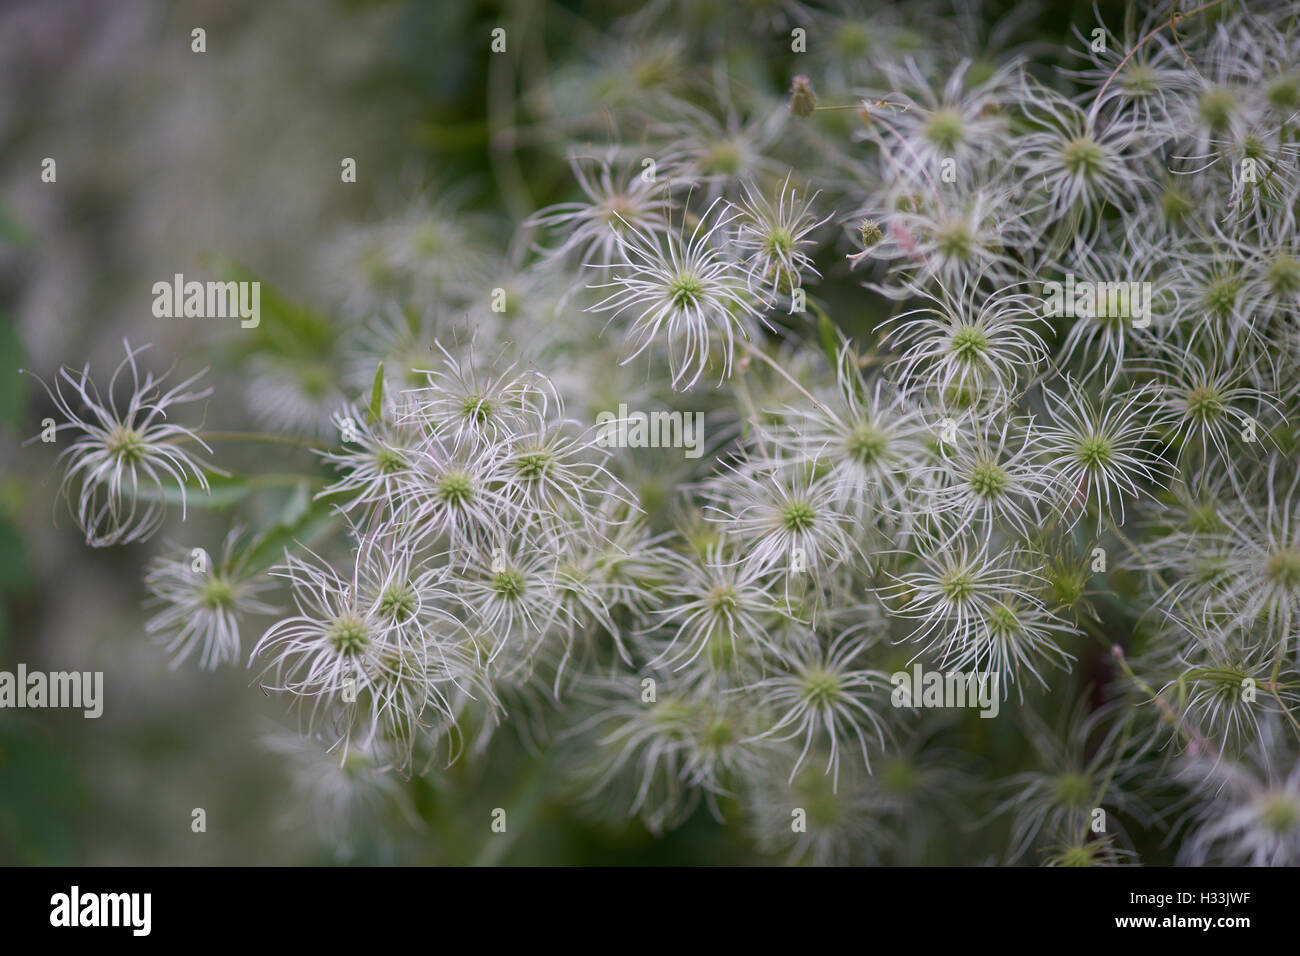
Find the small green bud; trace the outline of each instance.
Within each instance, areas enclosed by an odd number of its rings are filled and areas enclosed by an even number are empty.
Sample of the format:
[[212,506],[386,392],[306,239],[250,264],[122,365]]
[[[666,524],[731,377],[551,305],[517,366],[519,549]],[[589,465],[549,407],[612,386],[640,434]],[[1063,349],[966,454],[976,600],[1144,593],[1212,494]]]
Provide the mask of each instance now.
[[807,75],[795,75],[792,84],[790,110],[793,115],[800,117],[810,116],[816,108],[816,96]]
[[874,220],[864,219],[859,226],[861,238],[865,248],[870,248],[882,240],[884,236],[883,230],[880,227],[879,223]]

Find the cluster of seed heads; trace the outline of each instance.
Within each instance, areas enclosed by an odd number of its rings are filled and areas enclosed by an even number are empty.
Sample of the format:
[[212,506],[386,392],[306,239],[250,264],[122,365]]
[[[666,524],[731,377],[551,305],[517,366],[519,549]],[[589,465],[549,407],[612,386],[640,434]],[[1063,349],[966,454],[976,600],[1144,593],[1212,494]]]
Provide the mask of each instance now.
[[[290,695],[336,758],[390,774],[426,771],[517,721],[548,741],[591,812],[634,813],[660,833],[700,808],[748,826],[759,846],[815,861],[931,859],[950,819],[984,805],[1004,842],[981,849],[1001,859],[1076,865],[1136,861],[1134,831],[1176,829],[1181,862],[1300,864],[1299,645],[1300,641],[1300,251],[1295,240],[1300,188],[1300,11],[1292,2],[1222,3],[1205,15],[1173,18],[1171,4],[1072,36],[1048,69],[1041,51],[971,30],[966,18],[780,3],[775,26],[808,33],[782,86],[728,75],[728,53],[686,34],[638,40],[651,24],[633,16],[592,62],[556,70],[550,95],[571,107],[552,145],[573,170],[573,198],[535,211],[503,259],[472,222],[430,205],[338,244],[354,275],[342,307],[357,316],[329,365],[328,394],[357,394],[358,404],[283,401],[277,426],[313,442],[333,476],[322,492],[339,533],[318,551],[295,541],[267,578],[238,538],[197,578],[184,555],[156,560],[146,580],[160,610],[149,625],[177,655],[213,666],[241,658],[240,619],[272,613],[264,592],[279,578],[294,602],[251,648],[265,687]],[[54,401],[78,441],[64,452],[71,510],[92,546],[141,540],[160,525],[169,487],[194,497],[206,491],[202,436],[164,413],[201,395],[140,378],[129,346],[130,404],[97,395],[86,373],[63,372]],[[1027,743],[1016,767],[993,776],[960,746],[980,717],[891,701],[891,673],[916,668],[968,674],[995,690]],[[595,415],[618,406],[705,414],[707,454],[695,460],[672,448],[610,448]],[[1047,307],[1058,286],[1079,290],[1064,313]],[[263,370],[262,402],[292,386]]]

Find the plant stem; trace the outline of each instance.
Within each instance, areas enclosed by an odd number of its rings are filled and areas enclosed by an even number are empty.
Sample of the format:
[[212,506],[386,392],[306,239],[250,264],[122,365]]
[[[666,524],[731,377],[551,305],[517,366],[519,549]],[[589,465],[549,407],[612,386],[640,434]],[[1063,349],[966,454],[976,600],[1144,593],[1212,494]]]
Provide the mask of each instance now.
[[830,415],[830,410],[795,379],[778,363],[755,345],[741,338],[740,343],[745,347],[750,355],[755,355],[771,367],[825,414]]
[[1092,107],[1093,112],[1097,109],[1107,89],[1118,74],[1133,56],[1150,40],[1161,31],[1167,28],[1174,29],[1182,19],[1198,14],[1219,4],[1224,0],[1212,0],[1187,12],[1173,11],[1169,19],[1156,26],[1143,37],[1138,42],[1121,60],[1115,69],[1107,78],[1094,99]]
[[308,449],[316,449],[320,444],[301,437],[249,432],[214,431],[196,433],[196,437],[205,441],[253,443],[257,442],[281,444]]

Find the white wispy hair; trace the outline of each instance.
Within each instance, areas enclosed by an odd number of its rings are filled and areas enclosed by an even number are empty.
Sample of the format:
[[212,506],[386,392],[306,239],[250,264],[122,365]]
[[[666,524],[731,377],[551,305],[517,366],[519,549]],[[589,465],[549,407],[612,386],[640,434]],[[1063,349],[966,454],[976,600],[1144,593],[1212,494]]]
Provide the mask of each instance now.
[[[149,371],[142,376],[136,357],[150,346],[133,348],[123,339],[126,356],[111,376],[104,396],[91,379],[89,363],[79,372],[62,367],[53,389],[41,382],[63,420],[55,425],[55,432],[71,430],[77,437],[58,457],[66,463],[59,489],[89,546],[96,547],[131,543],[149,538],[163,524],[169,493],[179,496],[184,520],[189,482],[208,492],[206,469],[185,446],[193,443],[210,455],[212,451],[193,429],[167,420],[169,412],[178,406],[206,398],[212,390],[186,391],[205,373],[201,372],[163,392],[162,387],[169,373],[157,378]],[[129,372],[128,397],[120,404],[117,385],[124,371]],[[64,395],[63,384],[69,385],[72,394]]]
[[535,213],[523,225],[560,233],[565,236],[560,244],[546,252],[547,257],[562,258],[575,251],[587,264],[606,265],[615,260],[619,251],[619,235],[628,225],[649,236],[666,234],[669,229],[670,200],[667,191],[667,180],[646,174],[646,170],[617,163],[615,155],[611,152],[601,157],[570,155],[569,166],[585,197],[584,201],[557,203]]
[[812,259],[803,247],[815,245],[809,235],[830,219],[832,214],[818,220],[811,210],[817,194],[801,202],[788,177],[778,189],[775,203],[751,183],[745,183],[743,197],[738,206],[741,214],[733,243],[747,261],[750,288],[766,287],[764,295],[769,298],[790,295],[794,289],[802,287],[810,277],[820,277]]
[[870,770],[870,749],[886,745],[886,723],[878,712],[888,696],[889,681],[884,673],[859,665],[858,661],[868,644],[861,636],[848,631],[820,645],[816,640],[784,649],[772,662],[779,672],[744,689],[761,694],[766,707],[775,715],[774,722],[761,736],[777,741],[800,740],[801,746],[788,777],[792,781],[815,745],[825,750],[826,758],[824,772],[832,778],[832,788],[837,791],[842,753],[856,741],[864,769]]
[[1193,788],[1195,803],[1183,821],[1190,829],[1179,851],[1179,862],[1186,865],[1265,866],[1300,866],[1300,759],[1295,758],[1293,742],[1285,742],[1275,724],[1265,724],[1258,739],[1240,759],[1225,759],[1218,755],[1203,754],[1188,760],[1181,772]]
[[927,304],[888,320],[886,344],[903,352],[890,366],[891,373],[906,387],[931,392],[943,405],[960,408],[976,402],[1004,402],[1028,369],[1037,368],[1046,356],[1046,346],[1038,329],[1044,325],[1037,298],[1012,286],[991,292],[981,288],[979,277],[963,279],[957,287],[941,286],[937,292],[919,288],[912,291]]
[[1166,483],[1172,468],[1163,457],[1157,419],[1153,409],[1154,391],[1150,386],[1139,387],[1119,396],[1095,402],[1074,379],[1067,377],[1063,394],[1050,388],[1043,389],[1048,419],[1040,429],[1041,449],[1056,472],[1061,512],[1079,520],[1089,500],[1096,506],[1098,520],[1113,516],[1111,509],[1118,511],[1118,524],[1124,524],[1124,498],[1137,498]]
[[659,341],[668,345],[673,388],[692,387],[708,367],[716,338],[721,338],[723,379],[731,375],[736,336],[749,339],[761,302],[751,290],[745,269],[723,240],[727,229],[739,213],[717,199],[700,216],[688,238],[684,220],[677,232],[649,235],[629,226],[620,236],[621,260],[604,267],[611,270],[609,281],[592,284],[591,288],[610,291],[590,309],[611,313],[611,322],[629,312],[633,317],[628,331],[636,348],[623,361],[628,363]]
[[194,567],[200,558],[190,549],[182,549],[174,554],[153,559],[145,570],[144,583],[149,595],[145,605],[161,608],[146,622],[146,633],[164,640],[174,669],[197,652],[201,668],[209,669],[238,660],[241,651],[240,620],[244,616],[274,613],[276,608],[256,596],[272,587],[273,581],[250,573],[243,565],[241,547],[242,529],[236,527],[227,535],[216,563],[204,551],[201,568]]

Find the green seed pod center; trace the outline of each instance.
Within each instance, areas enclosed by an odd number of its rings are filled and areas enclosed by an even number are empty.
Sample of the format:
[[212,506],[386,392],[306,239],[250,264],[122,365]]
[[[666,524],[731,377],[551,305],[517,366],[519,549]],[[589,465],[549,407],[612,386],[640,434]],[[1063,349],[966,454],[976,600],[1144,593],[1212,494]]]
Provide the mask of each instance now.
[[1206,288],[1204,292],[1204,301],[1206,309],[1217,317],[1226,318],[1232,314],[1241,285],[1240,280],[1232,276],[1226,276],[1212,281]]
[[704,745],[707,749],[718,750],[732,744],[736,738],[735,730],[730,723],[719,719],[711,722],[705,731],[703,738]]
[[988,337],[983,330],[975,326],[966,326],[953,333],[950,342],[950,351],[958,360],[966,364],[972,364],[979,360],[987,351],[989,343]]
[[1131,63],[1124,71],[1122,83],[1125,90],[1132,95],[1139,96],[1149,95],[1157,90],[1158,82],[1155,72],[1148,65],[1141,63]]
[[108,436],[107,447],[109,454],[125,465],[137,464],[143,460],[148,446],[141,432],[119,425],[115,425]]
[[883,431],[868,423],[860,423],[851,430],[845,442],[846,451],[853,460],[864,466],[869,466],[879,463],[888,448],[888,437]]
[[1300,808],[1294,799],[1284,793],[1273,793],[1265,796],[1259,806],[1259,819],[1268,830],[1279,836],[1290,834],[1300,826]]
[[802,681],[802,690],[804,699],[813,707],[823,709],[831,707],[839,696],[841,689],[841,682],[837,676],[821,668],[814,668],[804,673]]
[[235,597],[235,589],[229,581],[221,576],[214,575],[205,582],[200,591],[199,602],[205,609],[212,610],[226,609],[233,606]]
[[1066,772],[1057,777],[1055,783],[1055,795],[1058,803],[1066,807],[1077,808],[1087,807],[1093,796],[1093,786],[1087,775],[1076,772]]
[[762,250],[766,255],[780,257],[789,255],[795,247],[794,237],[788,230],[781,227],[772,227],[762,236]]
[[904,795],[912,793],[920,782],[920,776],[914,763],[906,758],[899,757],[888,760],[883,767],[881,776],[882,782],[886,790],[895,795]]
[[1293,76],[1284,76],[1276,79],[1268,85],[1265,95],[1268,103],[1275,109],[1288,113],[1294,111],[1300,104],[1300,85]]
[[1091,137],[1081,136],[1073,139],[1062,149],[1061,158],[1065,168],[1070,174],[1085,178],[1095,177],[1104,170],[1106,163],[1106,151]]
[[521,477],[531,480],[535,480],[544,476],[550,468],[552,461],[551,455],[543,450],[534,450],[520,454],[516,460],[516,470]]
[[1223,89],[1214,89],[1206,92],[1201,96],[1199,104],[1199,113],[1201,120],[1212,132],[1221,133],[1227,130],[1236,107],[1236,101],[1234,96],[1230,91]]
[[989,619],[989,629],[995,637],[1008,638],[1013,637],[1019,633],[1021,629],[1019,617],[1013,609],[1005,604],[1000,604],[991,611]]
[[494,412],[493,403],[483,395],[475,393],[464,397],[461,403],[461,415],[464,420],[482,424],[487,422],[492,416]]
[[939,150],[951,153],[965,140],[965,131],[961,116],[951,109],[939,109],[934,112],[926,123],[924,134],[927,140]]
[[700,279],[692,272],[680,272],[672,277],[668,284],[668,298],[673,305],[680,309],[692,308],[698,305],[703,294],[704,286]]
[[313,398],[322,398],[328,394],[334,379],[333,373],[326,367],[319,365],[304,365],[301,370],[298,377],[300,389],[304,395]]
[[384,447],[380,449],[375,458],[377,470],[382,474],[394,474],[405,468],[407,463],[405,458],[398,450]]
[[1266,568],[1266,575],[1269,581],[1282,588],[1289,590],[1300,590],[1300,551],[1289,549],[1282,549],[1272,553],[1269,557]]
[[816,521],[816,513],[812,506],[805,501],[791,501],[784,506],[781,512],[781,522],[784,529],[790,532],[805,532],[811,529]]
[[995,463],[981,463],[973,469],[969,479],[970,486],[977,496],[984,499],[993,499],[1001,496],[1006,493],[1009,485],[1009,477],[1006,471]]
[[941,254],[950,259],[963,259],[970,256],[975,247],[975,238],[967,225],[963,222],[949,223],[935,232],[935,242]]
[[735,610],[739,604],[737,592],[732,586],[719,586],[714,588],[710,595],[710,605],[713,610],[721,612],[729,612]]
[[1076,446],[1076,455],[1079,461],[1089,470],[1096,470],[1107,466],[1113,462],[1113,447],[1111,441],[1102,435],[1090,435],[1079,441]]
[[439,498],[445,503],[454,506],[464,505],[473,495],[473,482],[469,476],[461,472],[450,472],[442,476],[437,489]]
[[381,596],[379,604],[379,611],[386,619],[397,622],[403,622],[409,620],[414,614],[418,603],[413,589],[406,583],[389,585]]
[[328,642],[338,653],[347,656],[355,655],[366,648],[370,642],[369,630],[364,620],[353,614],[344,614],[334,620],[329,627],[325,635]]
[[1178,222],[1185,218],[1194,208],[1194,204],[1190,196],[1176,187],[1170,186],[1160,195],[1160,202],[1161,210],[1165,218],[1171,222]]
[[1207,422],[1218,418],[1222,413],[1225,407],[1222,397],[1218,391],[1208,386],[1195,387],[1187,393],[1186,400],[1188,413],[1191,418],[1199,422]]
[[1266,280],[1272,292],[1277,295],[1282,296],[1293,295],[1300,291],[1300,261],[1286,254],[1280,254],[1269,264],[1266,274]]
[[718,175],[735,176],[740,170],[744,154],[738,144],[730,140],[721,140],[711,145],[702,157],[701,164],[703,171],[708,175]]
[[515,601],[522,597],[526,589],[526,583],[523,574],[516,570],[508,569],[494,574],[491,579],[491,588],[498,596],[506,600]]
[[1086,579],[1084,573],[1080,570],[1072,568],[1057,568],[1049,575],[1049,592],[1052,600],[1059,606],[1072,607],[1082,599],[1086,591]]
[[976,582],[973,576],[967,570],[961,570],[946,572],[939,580],[939,590],[951,603],[964,603],[972,598],[976,590]]

